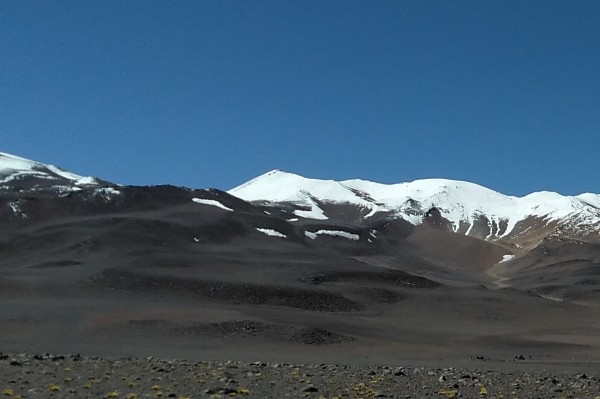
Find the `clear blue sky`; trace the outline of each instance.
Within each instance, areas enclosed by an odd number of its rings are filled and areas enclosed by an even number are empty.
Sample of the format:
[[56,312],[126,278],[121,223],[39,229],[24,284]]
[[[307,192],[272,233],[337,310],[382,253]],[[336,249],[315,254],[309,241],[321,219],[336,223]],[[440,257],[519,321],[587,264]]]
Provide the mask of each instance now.
[[0,0],[0,150],[124,184],[174,184],[197,188],[212,187],[227,189],[275,167],[307,176],[336,179],[361,178],[388,183],[438,177],[472,181],[508,194],[520,195],[543,189],[569,194],[600,190],[600,1],[444,1],[307,1],[278,0],[274,1],[16,1]]

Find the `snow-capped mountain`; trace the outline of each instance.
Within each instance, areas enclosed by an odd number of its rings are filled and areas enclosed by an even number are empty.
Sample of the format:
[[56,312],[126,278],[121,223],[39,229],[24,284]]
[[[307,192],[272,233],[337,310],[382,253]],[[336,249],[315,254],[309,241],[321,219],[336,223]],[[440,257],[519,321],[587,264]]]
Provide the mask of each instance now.
[[357,221],[365,223],[374,218],[403,219],[415,225],[421,224],[428,217],[438,213],[447,227],[455,232],[489,240],[522,241],[555,234],[585,236],[598,235],[600,231],[600,195],[587,193],[576,196],[565,196],[552,192],[536,192],[523,197],[508,196],[470,182],[439,179],[428,179],[390,185],[361,180],[351,180],[339,181],[312,179],[278,170],[274,170],[228,191],[233,195],[248,201],[280,206],[286,204],[294,207],[293,214],[303,218],[325,220],[336,216],[327,212],[334,205],[350,205],[359,209]]
[[[384,184],[361,180],[339,181],[312,179],[275,169],[233,189],[227,193],[248,202],[239,201],[236,206],[262,213],[297,227],[307,226],[307,237],[314,239],[309,233],[322,230],[355,234],[360,231],[379,228],[387,222],[401,219],[415,226],[427,224],[437,228],[484,240],[510,244],[523,248],[535,248],[545,237],[561,237],[600,241],[600,195],[588,193],[575,196],[565,196],[551,192],[540,192],[521,197],[508,196],[473,183],[441,179],[428,179],[396,184]],[[83,199],[98,198],[111,202],[123,193],[124,188],[95,178],[81,176],[56,167],[0,152],[0,191],[14,194],[6,199],[13,215],[26,215],[22,211],[28,202],[27,193],[44,192],[46,196],[67,196],[76,193]],[[205,206],[217,201],[207,190],[203,197],[192,202]],[[130,206],[139,207],[139,202],[129,199]],[[234,208],[224,205],[223,209],[234,212]],[[265,226],[254,226],[264,230],[256,230],[264,233]],[[126,201],[127,196],[121,196],[120,201]]]
[[45,189],[54,188],[60,191],[67,191],[65,190],[77,191],[87,186],[98,186],[100,183],[96,178],[80,176],[62,169],[58,167],[37,162],[5,153],[0,152],[0,188],[16,188],[24,190]]

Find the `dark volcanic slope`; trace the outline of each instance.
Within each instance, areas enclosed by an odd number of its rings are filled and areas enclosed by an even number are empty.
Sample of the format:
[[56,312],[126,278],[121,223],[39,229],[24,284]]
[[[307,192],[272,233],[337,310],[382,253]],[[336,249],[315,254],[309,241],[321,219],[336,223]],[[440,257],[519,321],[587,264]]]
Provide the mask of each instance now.
[[[322,205],[333,216],[326,220],[305,219],[292,214],[293,209],[251,204],[218,190],[192,190],[169,186],[143,187],[116,187],[107,183],[75,190],[35,189],[21,181],[20,186],[0,191],[0,319],[0,350],[36,350],[121,355],[125,354],[248,359],[260,358],[357,362],[388,361],[400,358],[418,360],[489,358],[509,361],[521,353],[532,361],[600,359],[600,312],[597,244],[582,241],[550,239],[528,253],[505,243],[486,241],[448,231],[442,221],[427,221],[418,228],[405,221],[378,217],[353,224],[344,215],[360,215],[356,208]],[[521,255],[510,262],[498,263],[509,253]]]

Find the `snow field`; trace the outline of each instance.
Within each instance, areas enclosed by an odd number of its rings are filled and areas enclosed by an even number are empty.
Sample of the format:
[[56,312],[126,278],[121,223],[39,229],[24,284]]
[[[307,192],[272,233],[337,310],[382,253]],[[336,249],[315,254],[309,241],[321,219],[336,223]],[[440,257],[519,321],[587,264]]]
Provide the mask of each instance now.
[[227,207],[218,201],[214,200],[207,199],[193,198],[192,197],[192,201],[196,203],[211,206],[217,207],[227,211],[233,211],[233,209]]

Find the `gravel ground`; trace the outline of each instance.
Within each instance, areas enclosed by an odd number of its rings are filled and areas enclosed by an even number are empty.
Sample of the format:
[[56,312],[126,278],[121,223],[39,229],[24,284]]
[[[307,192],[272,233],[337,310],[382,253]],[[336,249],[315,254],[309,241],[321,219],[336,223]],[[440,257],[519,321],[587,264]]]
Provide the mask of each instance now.
[[78,355],[58,356],[54,355],[0,354],[0,394],[7,399],[28,398],[120,398],[125,399],[148,398],[222,398],[237,397],[260,398],[302,397],[311,398],[457,398],[587,398],[600,399],[600,381],[596,375],[562,371],[485,371],[481,369],[468,369],[411,367],[316,365],[255,362],[191,362],[179,360],[137,359],[106,359],[83,357]]

